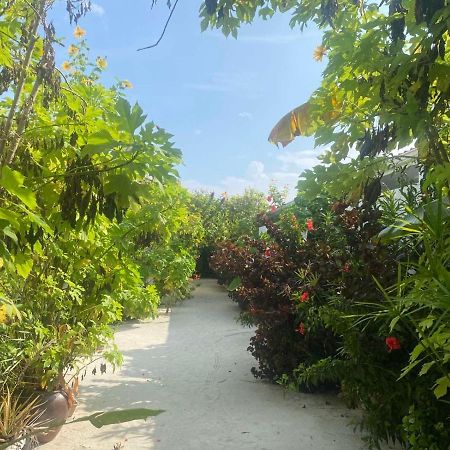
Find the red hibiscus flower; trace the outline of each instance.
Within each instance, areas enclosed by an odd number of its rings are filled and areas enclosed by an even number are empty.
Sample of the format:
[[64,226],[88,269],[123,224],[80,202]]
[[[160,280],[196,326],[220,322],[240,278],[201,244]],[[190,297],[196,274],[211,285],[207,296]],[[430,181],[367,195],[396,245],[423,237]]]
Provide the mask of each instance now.
[[277,209],[276,205],[272,205],[270,208],[270,210],[272,213],[276,211]]
[[314,231],[314,224],[312,219],[307,219],[306,224],[308,232],[309,231]]
[[264,255],[266,256],[264,257],[269,257],[271,256],[271,252],[269,248],[266,248],[265,251]]
[[305,327],[303,322],[301,322],[297,328],[296,331],[297,332],[302,335],[305,335]]
[[301,294],[300,301],[303,303],[308,301],[309,299],[309,292],[306,291]]
[[387,346],[389,350],[388,351],[390,352],[394,350],[399,350],[401,349],[401,345],[399,339],[395,337],[391,336],[390,336],[385,339],[386,346]]
[[349,263],[345,263],[343,267],[342,271],[346,273],[350,272],[350,265]]

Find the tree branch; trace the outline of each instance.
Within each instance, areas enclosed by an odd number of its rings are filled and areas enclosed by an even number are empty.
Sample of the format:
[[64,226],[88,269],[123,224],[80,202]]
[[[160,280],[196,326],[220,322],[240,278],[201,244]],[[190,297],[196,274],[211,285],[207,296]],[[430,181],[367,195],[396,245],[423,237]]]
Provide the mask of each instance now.
[[137,51],[140,51],[150,49],[155,47],[160,43],[164,36],[171,19],[176,8],[179,0],[176,0],[172,9],[171,10],[169,15],[162,32],[156,43],[152,44],[152,45],[137,49]]

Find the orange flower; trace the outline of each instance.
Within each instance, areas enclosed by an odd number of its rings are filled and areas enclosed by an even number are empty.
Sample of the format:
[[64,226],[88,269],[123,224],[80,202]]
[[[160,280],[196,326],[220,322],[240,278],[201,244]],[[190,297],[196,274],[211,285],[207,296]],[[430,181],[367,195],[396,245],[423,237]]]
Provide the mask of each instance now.
[[73,34],[75,38],[80,39],[86,35],[86,30],[85,30],[79,26],[78,25],[75,29]]
[[102,70],[106,69],[107,65],[108,65],[107,62],[106,58],[98,57],[97,56],[96,63],[97,67]]
[[72,56],[76,55],[79,51],[79,49],[78,47],[74,45],[70,45],[68,49],[68,54]]
[[122,87],[125,88],[129,89],[133,88],[133,84],[129,81],[127,80],[123,80],[122,83]]
[[316,48],[313,53],[313,57],[317,62],[322,61],[323,57],[326,55],[327,51],[326,47],[325,47],[321,45],[321,46],[316,47]]

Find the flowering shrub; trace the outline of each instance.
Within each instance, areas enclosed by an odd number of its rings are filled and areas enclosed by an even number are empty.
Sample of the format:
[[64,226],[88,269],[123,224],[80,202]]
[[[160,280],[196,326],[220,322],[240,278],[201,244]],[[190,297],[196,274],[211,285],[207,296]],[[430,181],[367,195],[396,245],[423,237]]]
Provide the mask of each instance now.
[[307,207],[299,200],[297,205],[282,212],[279,223],[275,225],[266,215],[261,218],[268,230],[265,239],[248,239],[240,245],[228,242],[222,244],[212,258],[211,264],[222,282],[231,282],[235,277],[240,277],[240,285],[229,294],[244,310],[242,317],[243,322],[257,326],[256,334],[251,340],[249,349],[258,361],[259,367],[253,369],[254,375],[275,380],[286,374],[291,374],[301,364],[308,366],[330,355],[335,355],[342,343],[342,338],[327,327],[320,310],[338,293],[348,305],[356,299],[362,300],[377,289],[372,276],[387,282],[393,279],[396,268],[386,248],[373,245],[369,240],[382,228],[377,222],[380,213],[374,210],[352,209],[342,202],[331,205],[326,201],[320,199]]
[[[450,241],[428,242],[428,268],[418,266],[417,262],[426,261],[421,254],[422,239],[415,245],[404,238],[393,243],[381,244],[377,238],[383,226],[380,222],[381,212],[375,208],[354,208],[343,202],[330,202],[320,199],[307,205],[298,198],[295,206],[278,212],[276,224],[267,215],[261,218],[267,228],[267,234],[259,239],[246,239],[239,244],[227,242],[220,245],[211,262],[222,283],[230,283],[230,297],[243,308],[241,319],[244,324],[256,325],[255,335],[251,338],[249,349],[259,364],[251,370],[256,376],[276,380],[290,387],[311,390],[326,387],[339,386],[342,396],[351,407],[362,407],[365,411],[361,424],[368,432],[367,441],[371,447],[377,447],[380,440],[397,440],[415,449],[447,449],[450,440],[447,402],[438,399],[447,395],[448,359],[446,327],[443,323],[446,279],[445,259],[438,259],[438,246]],[[398,263],[407,265],[404,280],[398,280]],[[433,233],[429,224],[423,228],[434,236],[445,236],[442,226]],[[389,294],[393,290],[404,295],[398,299]],[[393,285],[387,292],[381,287]]]
[[[339,386],[343,397],[350,406],[365,408],[362,425],[369,433],[367,437],[369,445],[376,447],[381,439],[391,439],[409,443],[415,449],[433,448],[438,449],[448,447],[448,419],[445,414],[446,403],[438,401],[432,394],[430,376],[435,376],[434,367],[442,367],[444,355],[436,364],[430,358],[419,379],[415,370],[405,369],[413,349],[418,355],[416,331],[401,316],[402,304],[389,298],[381,286],[396,285],[398,262],[411,260],[413,256],[404,250],[409,248],[404,242],[383,245],[374,239],[383,227],[380,222],[381,212],[374,208],[353,208],[342,202],[331,203],[320,199],[308,205],[297,199],[296,205],[280,212],[276,225],[267,215],[261,218],[267,228],[267,235],[257,239],[247,239],[238,244],[230,242],[222,243],[210,261],[222,283],[230,283],[230,297],[243,308],[242,323],[257,326],[248,348],[258,361],[258,366],[252,369],[255,376],[276,380],[290,387],[312,390],[319,388]],[[422,324],[429,323],[430,316],[423,315]],[[443,355],[441,346],[438,354]]]

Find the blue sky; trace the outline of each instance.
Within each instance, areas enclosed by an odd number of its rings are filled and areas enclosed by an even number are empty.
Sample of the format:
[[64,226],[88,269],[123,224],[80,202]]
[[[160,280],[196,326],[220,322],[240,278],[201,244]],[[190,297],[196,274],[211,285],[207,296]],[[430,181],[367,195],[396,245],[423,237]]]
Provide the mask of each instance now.
[[[314,150],[312,139],[299,138],[286,149],[278,149],[266,140],[272,127],[286,112],[307,100],[312,91],[319,85],[324,63],[318,63],[312,58],[313,51],[321,42],[321,33],[312,27],[302,32],[289,29],[287,14],[279,15],[268,21],[258,20],[252,25],[242,27],[238,39],[226,38],[218,31],[207,31],[201,34],[198,13],[200,2],[180,1],[164,38],[157,48],[137,53],[137,48],[153,43],[158,38],[168,14],[165,0],[160,0],[156,8],[150,9],[151,0],[95,0],[91,13],[80,21],[80,26],[87,30],[87,38],[93,58],[104,55],[108,61],[108,69],[105,74],[105,82],[113,81],[116,77],[131,81],[134,87],[129,92],[129,100],[139,102],[150,119],[173,134],[175,143],[184,153],[184,166],[180,168],[182,183],[191,189],[204,188],[218,192],[238,193],[251,186],[264,191],[273,179],[280,187],[288,183],[292,193],[301,170],[315,164],[318,150]],[[59,35],[67,36],[66,44],[73,42],[71,26],[60,2],[55,14],[55,24]]]

